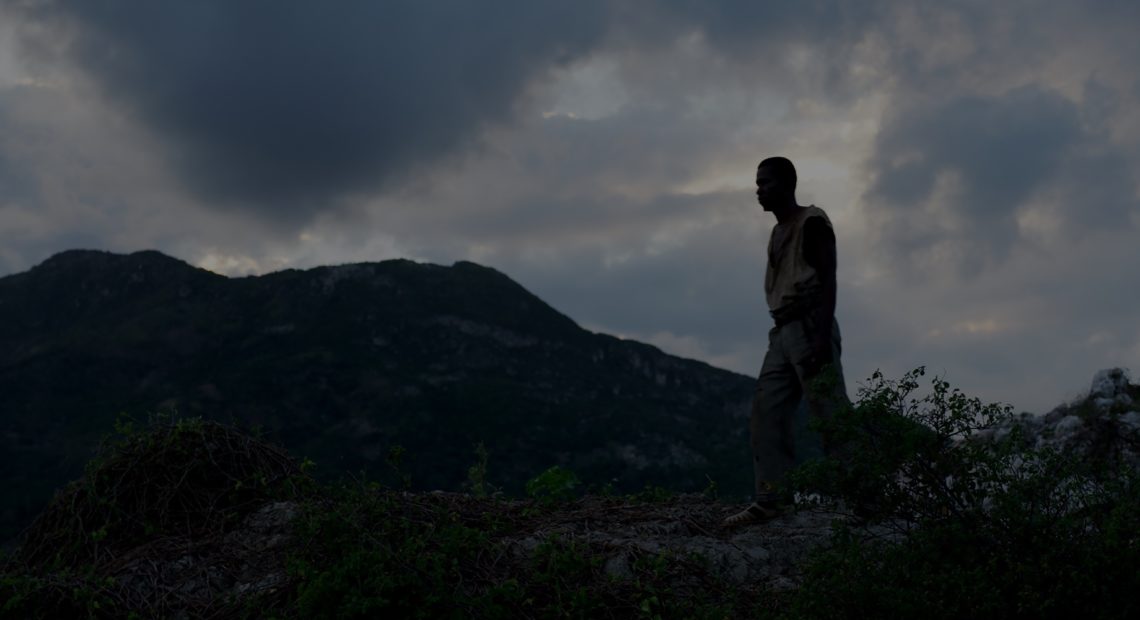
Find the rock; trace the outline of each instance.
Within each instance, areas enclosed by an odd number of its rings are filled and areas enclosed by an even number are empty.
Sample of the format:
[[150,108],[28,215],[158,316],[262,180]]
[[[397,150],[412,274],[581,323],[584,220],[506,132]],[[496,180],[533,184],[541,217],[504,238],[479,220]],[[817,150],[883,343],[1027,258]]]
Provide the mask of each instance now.
[[[141,547],[126,554],[112,574],[116,582],[122,584],[123,597],[135,603],[140,609],[152,609],[156,601],[180,610],[209,610],[217,603],[229,597],[246,598],[284,585],[288,580],[285,565],[286,551],[292,541],[291,526],[300,509],[295,502],[281,501],[269,503],[249,514],[238,527],[223,536],[220,540],[208,538],[193,540],[170,537]],[[190,553],[171,553],[176,549],[189,549]],[[197,617],[183,613],[180,617]]]
[[628,555],[623,552],[607,558],[604,567],[605,574],[618,579],[630,579],[633,575],[629,565]]
[[1083,420],[1079,417],[1075,415],[1067,415],[1055,424],[1053,428],[1054,432],[1054,436],[1067,436],[1071,435],[1079,429],[1084,426]]
[[982,430],[974,435],[975,439],[985,441],[1000,440],[1007,436],[1013,427],[1018,427],[1027,441],[1039,448],[1049,448],[1074,454],[1086,460],[1119,455],[1125,462],[1140,466],[1140,412],[1127,410],[1133,403],[1133,395],[1137,388],[1131,384],[1126,370],[1119,368],[1099,370],[1093,377],[1088,395],[1083,399],[1059,406],[1044,415],[1021,414],[1012,418],[1008,424]]
[[[832,521],[843,516],[824,510],[805,510],[789,514],[766,523],[725,531],[720,525],[721,519],[740,507],[719,504],[698,494],[683,494],[662,502],[627,504],[602,498],[584,498],[556,516],[558,523],[502,541],[519,557],[530,557],[545,541],[555,538],[603,551],[605,573],[616,578],[631,578],[638,558],[662,554],[678,562],[692,562],[708,568],[710,572],[733,584],[788,589],[799,584],[803,564],[811,551],[830,540]],[[886,529],[874,531],[875,536],[887,536]]]
[[1124,368],[1107,368],[1099,371],[1092,378],[1092,385],[1089,391],[1090,397],[1096,399],[1107,399],[1111,402],[1121,395],[1129,398],[1129,376]]

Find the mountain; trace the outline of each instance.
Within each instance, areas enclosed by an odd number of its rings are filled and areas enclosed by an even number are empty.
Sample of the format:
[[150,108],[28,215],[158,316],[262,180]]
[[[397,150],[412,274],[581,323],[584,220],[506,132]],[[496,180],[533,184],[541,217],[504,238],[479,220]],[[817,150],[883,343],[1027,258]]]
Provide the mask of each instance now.
[[[75,249],[54,256],[28,271],[0,279],[0,410],[5,430],[0,440],[0,477],[7,483],[0,515],[0,538],[8,538],[43,506],[54,490],[75,477],[122,412],[140,421],[155,412],[173,412],[263,429],[266,438],[315,463],[325,477],[361,472],[369,478],[394,483],[407,476],[413,488],[456,490],[465,482],[480,442],[487,448],[486,481],[511,493],[521,492],[524,482],[554,464],[568,468],[587,484],[632,492],[653,484],[680,491],[701,490],[713,479],[723,491],[744,495],[751,484],[746,423],[753,386],[752,378],[666,354],[651,346],[585,330],[500,272],[466,261],[447,267],[400,260],[283,271],[255,277],[226,278],[151,250],[124,255]],[[402,447],[397,473],[389,456]]]

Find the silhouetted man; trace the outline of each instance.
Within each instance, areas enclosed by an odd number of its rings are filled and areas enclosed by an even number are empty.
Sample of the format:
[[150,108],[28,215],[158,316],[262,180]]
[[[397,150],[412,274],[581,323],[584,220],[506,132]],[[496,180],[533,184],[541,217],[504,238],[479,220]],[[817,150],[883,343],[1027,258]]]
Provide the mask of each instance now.
[[[809,416],[826,419],[847,399],[840,362],[840,332],[834,317],[836,302],[836,242],[831,223],[824,211],[815,206],[799,206],[794,195],[798,176],[792,163],[782,156],[762,160],[756,171],[757,198],[764,210],[772,213],[777,221],[770,238],[764,288],[774,326],[769,332],[768,349],[755,388],[750,425],[755,481],[755,502],[743,511],[724,519],[727,527],[765,521],[781,514],[791,503],[791,498],[776,487],[796,461],[794,429],[795,415],[802,399],[807,398]],[[825,454],[832,448],[824,437]],[[826,379],[811,387],[820,376]]]

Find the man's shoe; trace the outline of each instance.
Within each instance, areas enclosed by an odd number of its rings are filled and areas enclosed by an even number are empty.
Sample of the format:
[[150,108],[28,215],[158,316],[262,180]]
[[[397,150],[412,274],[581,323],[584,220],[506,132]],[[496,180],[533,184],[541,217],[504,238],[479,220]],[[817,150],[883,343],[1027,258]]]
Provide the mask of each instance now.
[[768,522],[786,513],[790,507],[785,505],[777,504],[759,504],[754,502],[741,512],[726,517],[722,523],[722,527],[728,528],[732,528]]

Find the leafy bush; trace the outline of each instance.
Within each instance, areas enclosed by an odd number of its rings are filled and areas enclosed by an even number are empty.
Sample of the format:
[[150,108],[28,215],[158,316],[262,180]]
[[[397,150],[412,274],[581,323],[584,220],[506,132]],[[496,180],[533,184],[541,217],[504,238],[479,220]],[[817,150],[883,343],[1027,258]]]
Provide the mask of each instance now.
[[[914,397],[922,367],[893,382],[876,373],[861,391],[858,403],[840,412],[820,430],[843,446],[839,453],[800,468],[792,478],[798,492],[832,501],[873,527],[869,530],[839,523],[831,546],[815,555],[789,613],[793,617],[828,618],[857,617],[1035,617],[1077,616],[1126,617],[1140,610],[1133,594],[1140,583],[1140,487],[1136,473],[1119,460],[1091,465],[1078,456],[1030,443],[1007,408],[968,397],[936,377],[927,396]],[[1009,430],[984,438],[976,431],[997,425]]]
[[235,428],[199,418],[155,416],[144,429],[136,430],[133,424],[118,424],[117,435],[105,440],[97,456],[88,463],[84,477],[61,490],[23,535],[17,559],[36,570],[113,560],[118,551],[138,543],[140,537],[149,538],[187,526],[192,533],[203,536],[219,532],[268,499],[298,497],[311,482],[285,450],[252,437]]
[[475,497],[485,497],[498,490],[487,482],[487,466],[489,454],[488,450],[483,442],[478,442],[475,446],[476,461],[468,469],[468,478],[465,485]]
[[548,504],[570,500],[575,497],[575,490],[579,483],[578,477],[570,470],[555,465],[542,472],[527,482],[525,488],[528,495],[541,503]]
[[667,501],[671,498],[675,496],[675,493],[666,488],[654,485],[648,485],[640,492],[632,494],[629,497],[633,500],[646,503],[654,503]]
[[375,487],[356,490],[344,487],[326,501],[307,504],[305,513],[298,525],[298,537],[311,543],[289,561],[288,572],[298,581],[295,613],[303,618],[372,618],[380,614],[403,618],[463,618],[475,609],[488,614],[505,612],[503,604],[517,598],[517,586],[511,583],[479,584],[469,571],[488,544],[488,533],[462,523],[454,512],[401,502],[398,496]]

